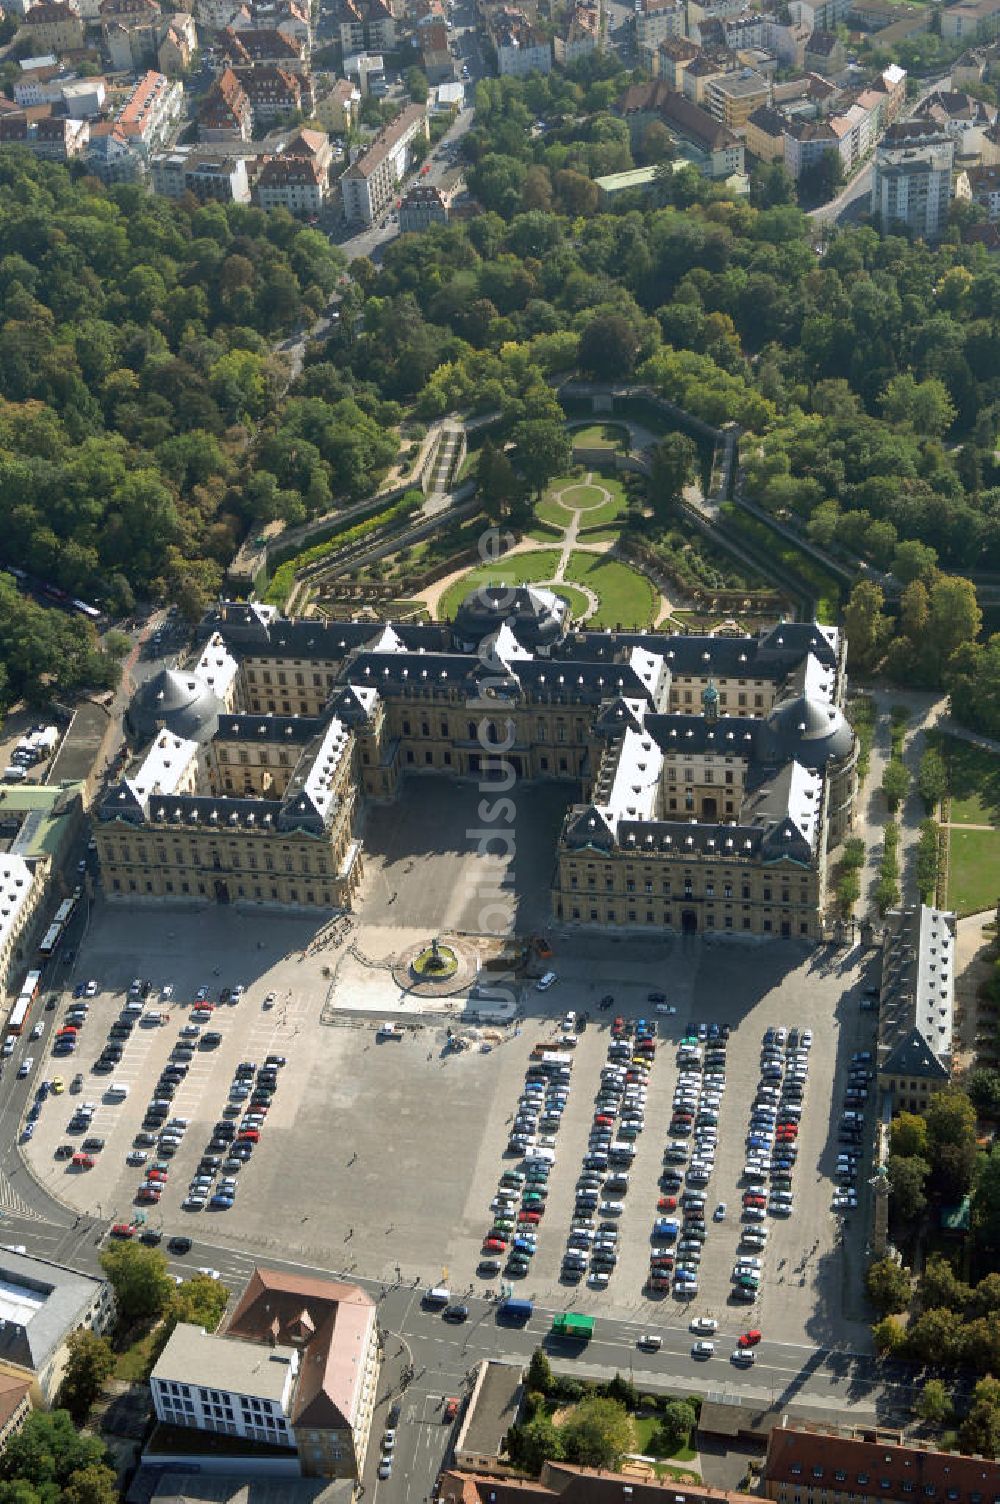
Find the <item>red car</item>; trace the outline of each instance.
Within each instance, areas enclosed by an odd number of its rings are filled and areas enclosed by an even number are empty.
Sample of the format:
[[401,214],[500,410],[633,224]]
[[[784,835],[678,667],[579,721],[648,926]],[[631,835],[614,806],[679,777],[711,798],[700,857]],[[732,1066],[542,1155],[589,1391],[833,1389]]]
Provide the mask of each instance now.
[[798,1135],[798,1129],[797,1125],[791,1124],[779,1126],[777,1130],[777,1139],[785,1141],[794,1141]]
[[254,1143],[259,1142],[260,1134],[258,1129],[249,1128],[241,1130],[237,1136],[237,1142],[242,1141],[248,1141]]
[[130,1223],[115,1223],[111,1229],[111,1235],[117,1237],[125,1239],[133,1237],[136,1231],[135,1225]]
[[537,1226],[541,1220],[541,1211],[521,1211],[518,1215],[518,1222],[523,1225],[528,1225]]
[[743,1206],[765,1207],[766,1203],[766,1197],[755,1192],[745,1192],[743,1198]]
[[749,1348],[757,1345],[762,1339],[762,1334],[760,1330],[752,1329],[739,1336],[738,1345],[742,1348]]
[[677,1205],[677,1198],[673,1196],[663,1196],[658,1199],[657,1206],[657,1211],[672,1211],[676,1209]]
[[147,1181],[157,1183],[163,1183],[167,1181],[167,1172],[162,1170],[153,1169],[147,1172]]
[[458,1411],[459,1403],[458,1398],[446,1398],[443,1416],[444,1422],[449,1422],[455,1419]]
[[648,1283],[651,1290],[661,1292],[669,1290],[670,1286],[669,1278],[664,1274],[655,1273],[650,1276]]
[[595,1125],[606,1126],[613,1126],[615,1121],[614,1117],[608,1114],[601,1113],[595,1115],[594,1120]]
[[160,1193],[156,1190],[148,1188],[140,1188],[134,1199],[137,1203],[148,1204],[157,1204],[160,1199]]
[[503,1252],[506,1248],[507,1244],[505,1239],[491,1236],[485,1239],[483,1245],[484,1251],[492,1253],[495,1252]]
[[75,1039],[78,1032],[77,1028],[73,1026],[66,1026],[57,1031],[55,1039],[71,1038]]
[[651,1257],[650,1262],[651,1268],[667,1270],[672,1269],[674,1264],[674,1259],[673,1255],[667,1254],[656,1254]]
[[611,1032],[613,1036],[619,1037],[623,1035],[625,1031],[625,1022],[623,1017],[619,1016],[614,1019],[611,1028]]

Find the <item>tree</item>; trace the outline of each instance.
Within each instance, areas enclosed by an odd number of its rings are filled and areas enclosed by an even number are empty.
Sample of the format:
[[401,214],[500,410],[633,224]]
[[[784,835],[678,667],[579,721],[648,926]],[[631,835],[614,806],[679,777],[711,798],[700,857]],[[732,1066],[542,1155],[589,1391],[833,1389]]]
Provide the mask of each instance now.
[[934,747],[929,747],[922,755],[918,771],[918,788],[928,813],[932,813],[947,791],[948,784],[947,769],[941,754]]
[[884,594],[880,586],[863,579],[855,585],[844,611],[844,623],[850,656],[855,663],[863,667],[873,667],[882,656],[889,634],[889,623],[883,612]]
[[952,1406],[949,1395],[942,1381],[937,1379],[929,1379],[924,1382],[923,1387],[913,1407],[915,1416],[927,1423],[937,1425],[943,1424],[951,1416]]
[[866,1277],[866,1288],[874,1306],[883,1315],[905,1311],[910,1303],[911,1285],[909,1272],[890,1258],[884,1258],[869,1265]]
[[886,420],[891,423],[910,427],[915,433],[934,439],[942,437],[955,420],[956,410],[945,384],[935,377],[919,382],[908,372],[896,376],[889,382],[881,397],[881,407]]
[[929,1152],[928,1134],[926,1121],[922,1115],[901,1112],[891,1121],[890,1132],[891,1152],[893,1156],[928,1158]]
[[972,1204],[972,1217],[978,1238],[990,1249],[1000,1248],[1000,1153],[991,1153],[981,1166],[977,1178]]
[[418,104],[425,104],[429,95],[429,83],[426,75],[418,66],[412,66],[406,70],[405,79],[406,87],[412,101]]
[[652,505],[658,518],[663,519],[669,518],[676,508],[682,496],[685,487],[693,478],[697,461],[697,447],[686,434],[675,432],[667,435],[655,446],[652,456],[649,491]]
[[572,452],[571,442],[563,424],[554,419],[527,419],[516,425],[512,433],[514,461],[532,492],[538,497],[549,481],[569,468]]
[[627,1410],[633,1410],[638,1407],[639,1397],[634,1381],[617,1371],[607,1385],[607,1397],[618,1402]]
[[960,1314],[969,1304],[971,1293],[968,1285],[958,1279],[949,1261],[940,1254],[932,1254],[928,1258],[919,1281],[918,1290],[919,1299],[923,1309],[946,1308]]
[[105,1382],[113,1374],[116,1364],[115,1355],[108,1340],[85,1328],[81,1328],[71,1334],[67,1343],[69,1354],[60,1392],[60,1400],[78,1422],[83,1419],[100,1393]]
[[954,1312],[947,1308],[935,1308],[923,1312],[910,1324],[906,1335],[905,1348],[907,1355],[921,1362],[950,1365],[955,1364],[961,1356],[963,1336],[963,1329]]
[[633,372],[639,343],[635,330],[625,317],[617,313],[594,316],[584,330],[579,345],[579,365],[583,374],[597,381],[626,380]]
[[887,1166],[888,1176],[891,1186],[891,1206],[893,1214],[905,1222],[914,1222],[922,1216],[927,1204],[925,1187],[930,1171],[930,1164],[925,1160],[914,1157],[902,1157],[891,1155]]
[[215,1331],[225,1311],[230,1292],[227,1286],[220,1280],[214,1280],[205,1275],[197,1274],[175,1287],[171,1302],[170,1315],[174,1324],[178,1322],[200,1326],[211,1333]]
[[876,1352],[880,1356],[890,1356],[901,1348],[905,1340],[905,1329],[897,1317],[889,1315],[872,1326],[872,1334],[873,1342]]
[[609,1399],[588,1398],[581,1401],[570,1414],[560,1431],[566,1458],[583,1466],[602,1467],[617,1471],[624,1455],[634,1445],[634,1428],[630,1417],[621,1404]]
[[485,510],[491,521],[499,523],[520,500],[523,488],[507,455],[487,438],[483,443],[476,472],[478,492]]
[[932,1095],[926,1114],[928,1141],[932,1158],[947,1144],[976,1144],[976,1119],[975,1110],[967,1094],[956,1085],[950,1085]]
[[975,586],[970,580],[954,576],[939,575],[931,586],[929,594],[930,612],[927,633],[927,647],[935,682],[941,682],[944,669],[952,655],[962,646],[975,641],[982,627],[982,612],[978,603]]
[[73,1473],[62,1493],[60,1504],[117,1504],[120,1497],[116,1473],[113,1468],[95,1462]]
[[937,550],[915,539],[898,542],[894,553],[891,565],[891,571],[904,587],[917,579],[926,585],[935,572],[938,560]]
[[556,1427],[544,1408],[536,1414],[527,1424],[514,1428],[508,1442],[513,1460],[527,1471],[537,1475],[543,1464],[549,1460],[561,1460],[565,1454],[564,1444],[560,1429]]
[[552,1386],[552,1371],[550,1362],[545,1351],[541,1346],[533,1350],[526,1377],[525,1383],[527,1391],[548,1394]]
[[907,796],[910,784],[910,773],[901,759],[893,757],[885,766],[881,786],[887,800],[890,811],[895,811]]
[[120,1317],[126,1323],[162,1316],[170,1304],[175,1290],[164,1255],[157,1249],[144,1247],[128,1241],[106,1249],[101,1255],[100,1262],[113,1288]]
[[1000,737],[1000,634],[993,634],[985,644],[969,642],[960,647],[952,656],[947,666],[946,686],[949,690],[952,714],[963,724],[995,738]]
[[51,1412],[32,1411],[21,1430],[9,1439],[0,1460],[0,1477],[6,1480],[22,1479],[28,1483],[43,1489],[52,1485],[64,1487],[75,1472],[95,1464],[103,1463],[107,1455],[104,1445],[95,1437],[86,1437],[77,1431],[68,1412],[62,1409]]
[[655,1435],[655,1450],[661,1455],[670,1456],[689,1444],[692,1431],[696,1422],[696,1414],[693,1406],[688,1400],[670,1400],[664,1406],[659,1428]]
[[967,1090],[969,1097],[979,1114],[990,1117],[1000,1117],[1000,1071],[994,1068],[980,1067],[972,1072],[967,1081]]
[[992,1378],[979,1380],[975,1387],[970,1408],[959,1429],[959,1441],[964,1452],[995,1459],[1000,1451],[1000,1382]]

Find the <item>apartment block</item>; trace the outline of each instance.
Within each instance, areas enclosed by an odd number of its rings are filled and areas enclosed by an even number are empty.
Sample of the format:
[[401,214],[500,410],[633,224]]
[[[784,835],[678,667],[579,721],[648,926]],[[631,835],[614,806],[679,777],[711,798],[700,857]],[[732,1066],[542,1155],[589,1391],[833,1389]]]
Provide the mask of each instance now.
[[22,145],[42,160],[65,162],[80,155],[86,150],[90,136],[90,126],[87,121],[51,116],[29,121],[26,116],[12,115],[0,119],[0,145]]
[[761,106],[754,110],[748,118],[746,127],[745,140],[746,147],[759,161],[770,162],[784,159],[784,136],[786,124],[785,117],[777,111],[767,106]]
[[745,132],[748,119],[755,109],[770,104],[771,91],[769,81],[761,75],[748,69],[737,73],[728,73],[707,81],[705,92],[705,106],[709,114],[735,134],[739,135]]
[[993,164],[966,169],[970,200],[985,210],[990,224],[1000,223],[1000,164]]
[[922,905],[886,914],[879,996],[878,1083],[881,1091],[891,1096],[895,1111],[921,1112],[926,1110],[931,1094],[947,1084],[951,1076],[957,924],[956,915]]
[[334,12],[334,19],[338,29],[343,55],[363,51],[392,51],[396,43],[396,21],[390,6],[383,0],[340,0],[339,6]]
[[943,7],[940,14],[941,35],[948,40],[967,40],[971,42],[996,39],[1000,30],[1000,0],[974,0],[974,3],[963,3]]
[[169,151],[154,153],[150,160],[151,186],[154,192],[168,198],[177,199],[190,192],[201,201],[249,203],[251,198],[246,157],[216,152],[209,152],[189,146],[181,146]]
[[425,145],[427,137],[426,108],[422,105],[412,104],[405,107],[397,118],[376,137],[365,152],[341,175],[340,182],[346,216],[350,220],[371,224],[389,204],[399,184],[405,177],[414,152]]
[[536,30],[521,12],[507,10],[494,17],[491,30],[492,40],[496,50],[499,75],[523,78],[534,72],[546,74],[552,70],[552,46],[548,39]]
[[183,88],[179,82],[172,82],[160,73],[151,70],[135,84],[125,104],[115,118],[115,124],[135,151],[147,160],[151,152],[163,144],[179,120],[183,103]]
[[71,0],[42,0],[42,3],[33,6],[24,17],[21,30],[28,34],[38,51],[52,52],[56,54],[82,48],[85,40],[85,26],[77,5]]
[[955,148],[951,139],[934,144],[895,147],[880,144],[876,151],[871,198],[871,213],[878,217],[886,230],[898,223],[906,225],[913,234],[928,240],[939,239],[946,226],[951,199]]
[[318,96],[315,110],[316,118],[325,130],[336,135],[345,134],[357,121],[360,109],[361,91],[351,80],[346,78],[337,80],[329,91]]
[[226,67],[215,80],[199,111],[198,118],[199,139],[204,142],[248,141],[252,135],[253,113],[247,92],[231,68]]
[[681,0],[643,0],[642,7],[636,12],[635,23],[637,44],[641,52],[654,52],[662,42],[670,38],[684,37],[686,33],[686,9]]

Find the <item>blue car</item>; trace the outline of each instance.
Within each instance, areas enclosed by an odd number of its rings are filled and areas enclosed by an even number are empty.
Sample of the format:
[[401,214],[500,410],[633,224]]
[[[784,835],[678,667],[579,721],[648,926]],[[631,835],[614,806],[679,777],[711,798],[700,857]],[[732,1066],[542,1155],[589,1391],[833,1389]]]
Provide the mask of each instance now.
[[49,1093],[49,1083],[46,1081],[42,1081],[37,1091],[36,1095],[37,1101],[45,1101]]
[[677,1268],[674,1272],[674,1283],[693,1283],[697,1281],[698,1275],[690,1270],[682,1268]]
[[234,1197],[217,1193],[211,1197],[209,1204],[212,1209],[231,1209],[234,1204]]
[[40,1115],[41,1109],[41,1104],[36,1101],[31,1107],[28,1113],[28,1121],[34,1123]]
[[34,1131],[34,1123],[28,1122],[22,1131],[21,1136],[21,1141],[26,1142],[32,1138]]
[[659,1219],[654,1223],[653,1232],[653,1236],[659,1239],[671,1240],[677,1237],[678,1225],[677,1220]]
[[514,1250],[525,1253],[532,1254],[536,1251],[536,1245],[533,1239],[519,1237],[514,1239],[512,1246]]

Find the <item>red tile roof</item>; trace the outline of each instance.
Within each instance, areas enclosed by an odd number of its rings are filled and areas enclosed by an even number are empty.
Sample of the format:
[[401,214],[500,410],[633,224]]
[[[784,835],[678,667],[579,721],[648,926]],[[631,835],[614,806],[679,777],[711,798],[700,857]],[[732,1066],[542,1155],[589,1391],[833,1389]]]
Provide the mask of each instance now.
[[887,1440],[873,1433],[846,1434],[787,1424],[771,1431],[764,1470],[768,1495],[773,1498],[781,1485],[798,1489],[808,1488],[833,1493],[870,1495],[903,1504],[909,1499],[919,1504],[995,1504],[1000,1497],[1000,1463],[901,1443],[896,1432]]

